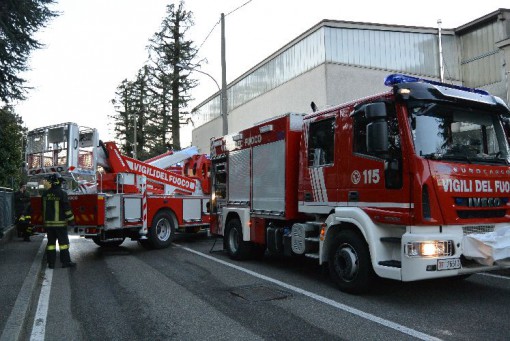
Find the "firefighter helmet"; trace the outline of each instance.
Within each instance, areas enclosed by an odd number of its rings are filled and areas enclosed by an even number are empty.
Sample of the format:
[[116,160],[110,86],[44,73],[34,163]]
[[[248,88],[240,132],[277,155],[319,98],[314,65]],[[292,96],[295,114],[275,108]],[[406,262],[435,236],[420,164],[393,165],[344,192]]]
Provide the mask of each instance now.
[[54,173],[49,176],[48,181],[49,181],[51,185],[60,185],[63,181],[63,179],[60,173]]

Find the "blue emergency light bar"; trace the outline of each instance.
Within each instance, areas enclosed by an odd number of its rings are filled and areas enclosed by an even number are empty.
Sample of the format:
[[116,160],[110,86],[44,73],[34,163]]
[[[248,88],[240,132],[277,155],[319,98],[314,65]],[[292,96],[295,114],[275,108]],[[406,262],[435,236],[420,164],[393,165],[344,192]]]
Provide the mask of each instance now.
[[421,82],[430,84],[440,86],[446,87],[468,92],[475,93],[482,95],[491,95],[487,91],[479,89],[466,87],[443,83],[431,80],[424,79],[406,75],[400,74],[392,74],[387,76],[384,82],[385,86],[392,86],[397,84],[417,82]]

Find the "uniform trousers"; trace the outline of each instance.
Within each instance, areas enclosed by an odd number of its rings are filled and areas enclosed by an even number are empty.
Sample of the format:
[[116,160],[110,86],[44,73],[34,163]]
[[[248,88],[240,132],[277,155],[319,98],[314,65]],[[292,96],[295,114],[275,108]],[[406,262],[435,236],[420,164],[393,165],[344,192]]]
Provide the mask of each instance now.
[[68,235],[67,226],[63,227],[45,227],[46,232],[48,241],[46,251],[48,264],[54,265],[56,260],[56,241],[58,240],[60,252],[60,260],[62,264],[66,264],[71,262],[69,248],[69,239]]

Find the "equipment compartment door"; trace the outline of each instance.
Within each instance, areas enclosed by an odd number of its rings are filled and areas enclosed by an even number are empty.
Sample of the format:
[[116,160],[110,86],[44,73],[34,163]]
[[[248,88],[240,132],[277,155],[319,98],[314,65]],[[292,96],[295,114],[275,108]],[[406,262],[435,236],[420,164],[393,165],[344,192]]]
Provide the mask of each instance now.
[[254,211],[266,214],[283,214],[285,210],[285,140],[279,141],[253,147],[253,153],[252,168],[253,176],[252,191],[253,203],[252,207]]
[[183,199],[183,221],[201,220],[202,214],[201,215],[202,209],[202,200],[200,199]]

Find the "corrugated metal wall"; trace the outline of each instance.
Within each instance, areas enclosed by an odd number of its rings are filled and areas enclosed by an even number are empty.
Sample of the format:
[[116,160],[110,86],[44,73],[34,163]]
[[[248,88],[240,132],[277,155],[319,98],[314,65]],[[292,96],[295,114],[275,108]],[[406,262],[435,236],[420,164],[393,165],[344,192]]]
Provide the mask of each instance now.
[[500,27],[497,22],[492,22],[471,32],[464,34],[460,36],[462,73],[463,85],[470,87],[481,87],[500,82],[502,81],[502,66],[500,53],[503,53],[496,47],[495,43],[502,39],[500,29]]
[[[363,29],[339,28],[327,27],[326,32],[326,61],[336,63],[400,72],[439,78],[439,60],[438,37],[437,33],[424,33]],[[459,57],[455,42],[455,36],[451,35],[442,35],[443,52],[445,63],[447,67],[447,78],[459,81],[459,69],[458,65]]]

